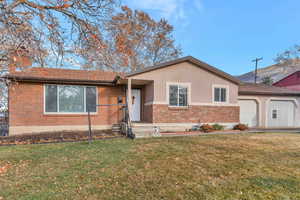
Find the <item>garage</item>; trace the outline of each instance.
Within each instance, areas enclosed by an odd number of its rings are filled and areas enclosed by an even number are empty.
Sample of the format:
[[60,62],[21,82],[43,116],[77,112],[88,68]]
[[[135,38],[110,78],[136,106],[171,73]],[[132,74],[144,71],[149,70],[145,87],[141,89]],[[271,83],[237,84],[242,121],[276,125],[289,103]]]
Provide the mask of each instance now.
[[272,100],[269,102],[268,111],[268,126],[269,128],[278,127],[293,127],[295,124],[295,104],[293,101],[283,100]]
[[240,123],[246,124],[250,127],[257,127],[258,125],[258,105],[256,100],[252,100],[250,99],[248,100],[239,100],[240,112]]

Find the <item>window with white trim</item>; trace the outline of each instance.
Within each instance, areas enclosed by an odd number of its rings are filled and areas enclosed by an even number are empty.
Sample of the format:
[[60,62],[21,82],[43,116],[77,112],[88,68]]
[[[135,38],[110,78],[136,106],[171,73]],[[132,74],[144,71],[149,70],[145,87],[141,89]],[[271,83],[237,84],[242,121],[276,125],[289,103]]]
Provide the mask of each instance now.
[[189,87],[178,84],[171,84],[173,85],[169,85],[169,105],[172,106],[183,107],[188,106],[188,88]]
[[227,102],[227,88],[223,87],[214,87],[214,102],[219,102],[223,103]]
[[96,87],[90,86],[63,85],[45,85],[45,112],[48,113],[84,113],[88,111],[93,112],[97,112],[97,106],[96,108],[97,100]]

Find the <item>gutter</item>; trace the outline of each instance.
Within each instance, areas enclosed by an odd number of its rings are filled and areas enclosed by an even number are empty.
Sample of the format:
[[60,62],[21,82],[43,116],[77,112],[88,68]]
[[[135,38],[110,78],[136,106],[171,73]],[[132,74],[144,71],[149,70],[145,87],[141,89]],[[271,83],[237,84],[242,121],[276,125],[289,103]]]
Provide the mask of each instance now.
[[238,92],[239,95],[266,95],[281,96],[296,96],[300,97],[300,93],[275,93],[269,92],[271,93],[265,92]]
[[72,84],[91,85],[98,85],[111,86],[115,86],[117,82],[116,80],[111,81],[101,80],[89,80],[71,79],[60,79],[48,78],[30,77],[11,76],[8,75],[8,76],[1,77],[13,81],[19,82],[38,83],[46,83],[65,84]]

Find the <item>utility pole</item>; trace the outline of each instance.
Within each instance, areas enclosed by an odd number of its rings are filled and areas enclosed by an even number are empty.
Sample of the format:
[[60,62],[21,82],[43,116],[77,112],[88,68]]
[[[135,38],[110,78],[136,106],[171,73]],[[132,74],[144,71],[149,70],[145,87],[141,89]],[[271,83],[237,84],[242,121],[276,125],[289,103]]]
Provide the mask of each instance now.
[[257,82],[257,76],[258,62],[262,60],[263,60],[262,56],[261,58],[257,58],[251,61],[254,62],[255,62],[255,85]]

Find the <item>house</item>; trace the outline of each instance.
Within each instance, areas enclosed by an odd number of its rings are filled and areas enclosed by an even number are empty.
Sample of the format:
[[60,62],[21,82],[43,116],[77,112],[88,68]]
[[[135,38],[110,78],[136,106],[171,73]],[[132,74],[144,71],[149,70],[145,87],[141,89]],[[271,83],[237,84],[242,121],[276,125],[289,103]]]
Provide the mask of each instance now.
[[273,85],[278,87],[282,87],[297,91],[300,91],[300,71],[295,71],[297,72],[294,72],[280,80],[274,83]]
[[300,113],[299,105],[300,93],[287,89],[269,86],[244,84],[232,76],[195,58],[188,56],[128,74],[120,74],[112,72],[41,68],[31,68],[25,71],[13,71],[5,77],[11,80],[9,88],[9,125],[10,135],[68,130],[87,130],[87,110],[91,112],[92,129],[110,129],[112,125],[120,123],[124,118],[123,104],[127,105],[131,121],[140,123],[133,123],[133,126],[154,126],[159,127],[161,131],[171,131],[186,130],[203,123],[216,123],[224,125],[228,128],[232,128],[236,124],[241,122],[253,127],[273,128],[300,127],[299,121]]

